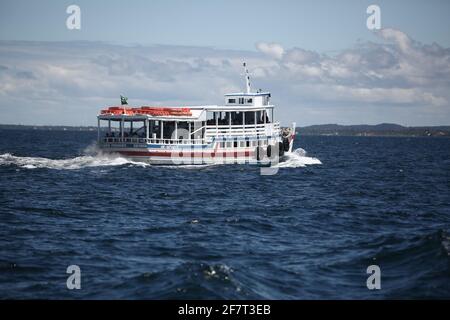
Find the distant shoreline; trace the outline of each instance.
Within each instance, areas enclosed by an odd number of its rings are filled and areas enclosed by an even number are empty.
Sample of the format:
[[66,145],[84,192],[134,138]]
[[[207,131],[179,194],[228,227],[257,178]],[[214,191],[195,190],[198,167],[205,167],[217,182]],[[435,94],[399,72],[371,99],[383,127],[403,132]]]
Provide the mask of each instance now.
[[342,125],[332,124],[316,125],[301,127],[297,127],[297,132],[302,135],[342,136],[388,136],[407,137],[450,137],[450,126],[418,126],[406,127],[398,124],[382,123],[383,124],[371,125]]
[[[450,137],[450,126],[417,126],[407,127],[396,124],[383,123],[375,125],[345,125],[331,124],[315,125],[300,127],[296,127],[296,131],[299,135],[312,136],[362,136],[367,137],[374,136],[378,137],[382,136],[389,137]],[[52,131],[65,131],[92,132],[97,130],[97,126],[74,126],[52,125],[29,125],[7,124],[0,124],[0,130],[29,130]]]

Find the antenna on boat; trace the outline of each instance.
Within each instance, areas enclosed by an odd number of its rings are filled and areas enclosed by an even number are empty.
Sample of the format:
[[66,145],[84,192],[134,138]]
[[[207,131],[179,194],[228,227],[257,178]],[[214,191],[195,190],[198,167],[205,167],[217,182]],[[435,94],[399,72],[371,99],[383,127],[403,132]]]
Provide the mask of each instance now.
[[246,89],[247,93],[250,93],[250,79],[248,70],[246,66],[246,62],[244,62],[243,65],[245,73],[246,83]]

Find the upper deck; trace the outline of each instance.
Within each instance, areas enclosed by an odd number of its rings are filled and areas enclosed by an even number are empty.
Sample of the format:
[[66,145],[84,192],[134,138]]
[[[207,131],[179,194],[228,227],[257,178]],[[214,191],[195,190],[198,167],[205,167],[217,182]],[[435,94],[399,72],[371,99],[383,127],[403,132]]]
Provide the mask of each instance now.
[[[147,119],[151,120],[172,121],[206,121],[209,113],[216,112],[267,112],[272,114],[273,105],[267,105],[263,107],[251,105],[226,105],[224,106],[214,105],[208,106],[171,107],[161,107],[157,106],[153,107],[128,108],[120,107],[111,107],[107,109],[103,109],[97,119],[104,120],[121,121],[122,119],[126,121],[142,121]],[[188,109],[190,113],[177,112],[178,110],[182,111]],[[141,108],[149,108],[148,111]],[[160,112],[163,108],[164,110]]]
[[[271,93],[267,92],[251,92],[248,72],[246,69],[246,92],[232,93],[225,94],[225,105],[209,105],[182,107],[166,107],[154,106],[130,107],[126,105],[112,107],[102,110],[98,116],[99,138],[100,140],[100,121],[108,121],[108,131],[104,138],[113,138],[121,141],[130,137],[136,137],[157,141],[173,143],[182,140],[204,140],[212,137],[227,136],[272,136],[279,133],[279,123],[274,122],[274,107],[270,102]],[[119,124],[119,128],[113,128],[114,123]],[[136,124],[142,123],[136,130]]]

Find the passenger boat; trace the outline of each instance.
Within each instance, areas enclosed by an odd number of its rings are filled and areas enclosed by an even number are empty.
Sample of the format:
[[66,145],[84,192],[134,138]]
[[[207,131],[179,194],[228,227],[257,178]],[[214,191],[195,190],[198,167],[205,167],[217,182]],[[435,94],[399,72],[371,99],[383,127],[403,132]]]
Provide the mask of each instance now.
[[121,106],[113,106],[102,110],[98,116],[98,146],[101,151],[107,153],[116,153],[134,160],[147,162],[151,164],[214,164],[245,163],[269,166],[280,161],[285,153],[292,151],[295,134],[295,123],[289,128],[281,128],[279,123],[274,118],[274,105],[270,104],[271,92],[251,92],[249,72],[244,62],[246,86],[245,92],[225,94],[225,105],[214,105],[171,107],[150,106],[130,107],[125,100]]

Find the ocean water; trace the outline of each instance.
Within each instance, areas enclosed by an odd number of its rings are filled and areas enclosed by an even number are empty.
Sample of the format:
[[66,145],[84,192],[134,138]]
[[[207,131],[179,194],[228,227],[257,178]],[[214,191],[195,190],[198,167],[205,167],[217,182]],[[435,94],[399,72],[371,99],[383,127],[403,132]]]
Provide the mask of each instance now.
[[[0,131],[0,298],[78,299],[317,299],[450,298],[450,138],[297,137],[294,153],[290,154],[275,176],[261,176],[258,167],[238,165],[185,167],[151,166],[121,158],[110,158],[98,155],[93,145],[97,134],[88,132],[39,131],[5,131]],[[81,270],[81,290],[68,290],[66,285],[68,265],[78,265]],[[381,272],[381,290],[367,290],[368,265],[379,265]]]

